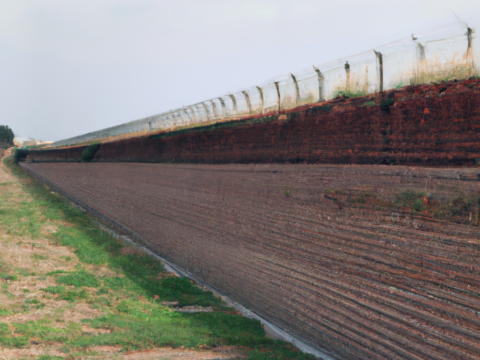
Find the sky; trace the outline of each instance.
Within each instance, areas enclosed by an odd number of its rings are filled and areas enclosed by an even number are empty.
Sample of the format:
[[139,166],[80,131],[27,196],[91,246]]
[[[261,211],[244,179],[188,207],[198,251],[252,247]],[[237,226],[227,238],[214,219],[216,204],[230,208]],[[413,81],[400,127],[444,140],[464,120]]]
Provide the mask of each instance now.
[[43,140],[59,140],[127,122],[236,91],[263,82],[273,77],[361,52],[455,20],[455,14],[473,28],[477,28],[480,0],[180,0],[0,0],[0,125],[10,125],[17,137],[30,137]]

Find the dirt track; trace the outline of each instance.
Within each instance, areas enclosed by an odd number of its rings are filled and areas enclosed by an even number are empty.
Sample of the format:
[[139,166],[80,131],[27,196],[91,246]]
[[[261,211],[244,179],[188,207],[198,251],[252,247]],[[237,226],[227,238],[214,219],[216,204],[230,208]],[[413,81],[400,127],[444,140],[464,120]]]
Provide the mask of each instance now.
[[406,189],[423,189],[441,198],[449,198],[461,191],[470,197],[480,192],[479,181],[464,181],[461,177],[476,176],[480,169],[421,169],[385,166],[233,165],[180,165],[121,163],[35,163],[21,165],[50,181],[67,193],[137,233],[150,243],[152,249],[196,275],[271,321],[301,336],[308,341],[347,359],[480,359],[480,227],[400,214],[390,209],[340,205],[325,198],[324,193],[327,188],[363,190],[376,194],[379,198],[388,199]]

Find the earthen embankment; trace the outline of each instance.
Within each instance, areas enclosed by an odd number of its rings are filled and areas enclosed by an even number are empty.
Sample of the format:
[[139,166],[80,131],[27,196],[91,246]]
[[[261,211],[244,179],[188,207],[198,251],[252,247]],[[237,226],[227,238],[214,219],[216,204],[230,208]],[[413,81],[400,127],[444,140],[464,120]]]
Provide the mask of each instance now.
[[[139,235],[155,251],[199,277],[272,322],[343,359],[480,359],[480,228],[473,214],[480,193],[479,168],[441,169],[399,166],[280,165],[230,165],[110,163],[30,163],[23,166],[58,189]],[[427,207],[416,210],[398,201],[408,201],[411,194],[424,195]],[[460,193],[471,207],[459,214],[457,207],[451,208],[452,199],[458,199]],[[447,204],[455,216],[451,221],[443,219],[440,204]]]
[[[103,143],[92,161],[168,162],[181,163],[257,163],[350,164],[379,164],[433,166],[460,166],[480,164],[480,93],[479,80],[473,79],[460,82],[452,81],[434,85],[410,86],[399,89],[352,99],[340,98],[291,110],[267,117],[254,116],[240,121],[220,123],[186,129],[178,129],[167,132]],[[80,161],[83,146],[45,150],[25,151],[22,156],[34,162],[53,161]]]

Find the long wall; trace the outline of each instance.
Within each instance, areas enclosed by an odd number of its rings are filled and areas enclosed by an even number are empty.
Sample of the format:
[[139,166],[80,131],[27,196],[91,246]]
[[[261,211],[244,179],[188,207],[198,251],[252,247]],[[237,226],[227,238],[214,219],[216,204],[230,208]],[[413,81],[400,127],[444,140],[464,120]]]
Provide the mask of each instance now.
[[[433,169],[403,166],[250,164],[239,165],[108,163],[51,163],[20,163],[28,170],[70,196],[96,210],[140,236],[155,251],[191,272],[272,322],[342,359],[480,359],[480,229],[478,225],[478,200],[480,196],[480,168]],[[412,194],[425,195],[425,210],[398,205],[398,199],[407,201]],[[464,199],[471,207],[453,209],[455,217],[445,220],[441,212],[454,199]],[[425,194],[406,192],[424,190]]]
[[[288,113],[261,118],[257,117],[237,122],[229,122],[116,141],[103,143],[93,161],[173,162],[178,163],[278,163],[382,164],[456,166],[480,164],[480,93],[479,80],[473,79],[460,82],[451,82],[434,85],[412,86],[368,96],[349,99],[341,98],[315,105],[295,109]],[[79,161],[84,146],[47,150],[23,151],[22,156],[34,162],[47,161]]]

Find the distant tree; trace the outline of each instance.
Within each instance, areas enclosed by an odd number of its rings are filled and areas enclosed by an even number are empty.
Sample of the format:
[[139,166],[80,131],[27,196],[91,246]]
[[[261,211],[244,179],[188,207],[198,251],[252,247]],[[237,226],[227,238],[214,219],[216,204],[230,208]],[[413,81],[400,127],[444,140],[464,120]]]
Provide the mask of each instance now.
[[0,142],[7,142],[13,144],[14,134],[11,128],[10,129],[8,125],[0,125]]

